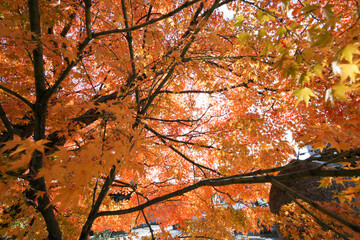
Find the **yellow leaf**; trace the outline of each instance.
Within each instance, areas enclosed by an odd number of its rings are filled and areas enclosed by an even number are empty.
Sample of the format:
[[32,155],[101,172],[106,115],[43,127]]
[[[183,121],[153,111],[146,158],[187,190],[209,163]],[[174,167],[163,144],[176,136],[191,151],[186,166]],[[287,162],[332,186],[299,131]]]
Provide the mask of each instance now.
[[352,195],[350,195],[345,192],[341,192],[339,193],[335,196],[339,199],[340,203],[344,203],[345,201],[347,202],[351,202],[352,198]]
[[309,84],[311,79],[310,78],[313,74],[310,72],[307,72],[303,73],[300,77],[300,83],[302,86],[306,84],[306,83]]
[[243,32],[241,34],[240,32],[237,36],[237,37],[241,42],[246,43],[249,41],[250,35],[249,33]]
[[295,91],[292,95],[293,96],[297,96],[296,105],[302,100],[304,100],[306,104],[307,107],[309,102],[310,97],[317,97],[313,92],[312,90],[306,87],[299,89]]
[[347,101],[347,95],[344,93],[351,91],[352,88],[348,86],[347,87],[344,83],[340,83],[332,86],[332,94],[333,96],[345,101]]
[[360,52],[354,44],[348,44],[348,45],[344,47],[341,51],[340,58],[340,60],[344,59],[352,63],[353,59],[353,54],[360,54]]
[[244,20],[245,19],[243,15],[241,14],[240,16],[236,16],[235,18],[236,22],[235,22],[234,26],[241,26]]
[[313,68],[313,70],[316,75],[320,77],[322,77],[322,71],[323,67],[319,64],[316,64]]
[[273,19],[273,17],[265,12],[261,11],[258,11],[257,14],[257,19],[261,22],[267,22],[271,19]]
[[341,69],[342,73],[341,80],[342,81],[346,80],[348,77],[353,81],[355,80],[356,74],[359,74],[360,72],[358,66],[355,64],[340,64]]
[[285,27],[281,26],[277,29],[277,30],[276,34],[280,36],[278,37],[286,36],[287,32],[287,29]]
[[258,39],[261,40],[263,37],[267,35],[267,28],[261,28],[259,31],[258,35]]

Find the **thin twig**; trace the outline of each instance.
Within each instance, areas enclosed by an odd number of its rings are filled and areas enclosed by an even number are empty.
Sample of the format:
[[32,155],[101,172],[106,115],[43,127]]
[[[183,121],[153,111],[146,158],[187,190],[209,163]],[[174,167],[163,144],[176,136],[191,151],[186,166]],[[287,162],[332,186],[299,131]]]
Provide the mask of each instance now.
[[189,7],[201,1],[202,0],[193,0],[195,1],[187,2],[186,2],[174,10],[170,12],[167,14],[163,15],[160,17],[153,19],[150,20],[142,24],[137,25],[129,28],[120,29],[116,29],[104,31],[96,33],[93,34],[93,37],[97,37],[105,35],[107,35],[115,33],[120,33],[134,31],[140,29],[144,27],[160,21],[173,16],[184,9]]
[[151,226],[151,225],[148,220],[145,214],[143,209],[141,209],[142,214],[146,222],[146,223],[148,226],[151,234],[152,240],[155,240],[154,232]]
[[96,192],[98,181],[97,179],[96,181],[93,192],[92,209],[94,207],[96,195]]

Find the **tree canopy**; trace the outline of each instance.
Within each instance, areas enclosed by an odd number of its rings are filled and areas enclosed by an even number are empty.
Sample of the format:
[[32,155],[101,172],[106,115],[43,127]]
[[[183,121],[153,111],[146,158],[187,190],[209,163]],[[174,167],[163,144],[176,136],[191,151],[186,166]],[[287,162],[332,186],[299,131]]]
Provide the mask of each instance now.
[[[309,238],[319,236],[356,238],[360,236],[358,205],[360,168],[356,158],[360,151],[359,79],[360,53],[360,6],[357,0],[338,1],[330,0],[271,0],[57,0],[2,0],[0,4],[0,111],[1,122],[0,199],[0,235],[34,239],[87,239],[90,230],[98,232],[104,229],[125,230],[142,222],[158,221],[164,231],[151,238],[172,239],[164,227],[176,223],[187,239],[233,239],[233,230],[244,232],[258,230],[259,226],[270,226],[277,218],[266,208],[250,204],[258,199],[268,200],[270,183],[279,184],[282,180],[316,176],[324,177],[320,186],[327,187],[333,178],[339,183],[352,181],[351,187],[337,194],[340,204],[328,204],[325,208],[339,217],[335,220],[315,205],[306,205],[308,210],[336,231],[316,227],[316,221],[309,215],[307,221]],[[327,162],[322,167],[308,171],[276,175],[296,154],[294,149],[308,145],[326,151],[326,146],[336,149],[336,153],[324,154],[317,159]],[[216,194],[230,206],[240,202],[248,207],[241,209],[221,206],[213,200]],[[326,168],[328,163],[341,163],[341,169]],[[114,193],[124,196],[120,201],[112,201]],[[305,215],[300,208],[292,217]]]

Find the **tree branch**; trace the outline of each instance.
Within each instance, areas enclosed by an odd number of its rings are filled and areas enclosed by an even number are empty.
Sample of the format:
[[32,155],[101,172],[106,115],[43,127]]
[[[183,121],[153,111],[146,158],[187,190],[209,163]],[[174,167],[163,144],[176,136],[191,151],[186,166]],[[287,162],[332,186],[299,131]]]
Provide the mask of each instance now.
[[165,195],[155,198],[135,207],[113,211],[103,211],[98,213],[96,217],[116,215],[121,215],[139,211],[153,205],[175,197],[181,196],[198,188],[206,186],[225,186],[235,184],[244,184],[265,183],[269,183],[273,181],[273,179],[280,181],[287,180],[302,178],[313,176],[319,176],[323,177],[330,176],[356,176],[360,175],[360,169],[356,169],[354,170],[307,170],[275,176],[268,175],[266,176],[237,176],[225,177],[209,179],[202,180],[194,184],[189,186]]
[[140,123],[143,124],[145,128],[146,129],[153,133],[156,136],[161,139],[165,139],[173,142],[182,143],[186,145],[190,145],[195,146],[195,145],[206,148],[213,149],[214,147],[207,145],[196,144],[196,143],[184,141],[179,140],[168,137],[159,133],[150,127],[146,124],[142,122]]
[[154,232],[151,226],[151,225],[148,220],[143,209],[141,209],[142,214],[146,222],[146,223],[148,226],[151,234],[152,240],[155,240]]
[[248,83],[242,83],[236,85],[224,88],[223,88],[216,90],[185,90],[177,92],[168,90],[163,90],[158,93],[173,94],[187,94],[191,93],[196,94],[209,94],[220,93],[226,91],[230,91],[228,90],[235,89],[240,87],[244,87],[249,88]]
[[299,206],[307,213],[315,219],[318,224],[322,227],[330,230],[337,234],[339,236],[346,240],[351,240],[343,234],[339,232],[331,226],[324,221],[322,220],[314,214],[298,201],[297,200],[297,199],[287,192],[286,193],[292,200],[293,201]]
[[[198,26],[193,33],[190,39],[182,50],[180,54],[180,58],[183,59],[188,51],[191,45],[195,39],[196,34],[200,31],[218,5],[219,1],[220,0],[216,0],[209,10],[206,11],[203,18],[202,22]],[[146,112],[155,98],[159,93],[167,81],[169,80],[173,73],[177,64],[178,63],[173,63],[172,66],[170,65],[168,73],[160,83],[152,95],[149,96],[148,101],[144,107],[140,112],[141,115],[145,115]]]
[[9,138],[10,140],[13,139],[14,131],[13,125],[12,125],[5,112],[3,108],[1,102],[0,104],[0,117],[5,127],[6,128],[9,135]]
[[71,27],[72,23],[72,22],[75,18],[76,14],[74,13],[73,13],[69,16],[70,20],[69,21],[65,23],[64,27],[60,34],[60,36],[65,37],[69,31]]
[[40,16],[40,12],[38,0],[28,0],[29,13],[30,27],[32,35],[32,40],[37,42],[37,47],[33,51],[33,59],[34,71],[35,81],[36,95],[37,99],[43,98],[43,94],[46,89],[45,80],[45,74],[43,54],[43,47],[40,41],[41,33]]
[[208,20],[213,12],[214,12],[216,8],[217,8],[220,1],[219,0],[215,0],[212,6],[208,10],[204,12],[203,16],[203,20],[200,22],[192,35],[190,39],[185,46],[182,51],[180,55],[180,58],[184,60],[185,56],[191,45],[195,39],[195,37],[200,31]]
[[65,69],[60,75],[58,79],[52,87],[47,90],[45,96],[45,100],[48,101],[58,88],[68,75],[72,69],[81,59],[82,54],[87,45],[91,42],[92,38],[87,37],[79,46],[78,48],[77,59],[73,60]]
[[[41,35],[40,9],[38,0],[28,0],[30,28],[32,36],[32,40],[36,43],[36,48],[33,49],[33,67],[35,82],[35,90],[36,100],[34,105],[28,102],[23,100],[26,104],[30,106],[33,111],[34,119],[34,130],[33,139],[37,141],[45,138],[46,119],[47,109],[47,100],[45,96],[46,90],[46,84],[43,51],[43,46],[40,40]],[[33,178],[29,179],[30,186],[35,193],[45,193],[37,198],[37,210],[39,210],[44,219],[47,228],[49,240],[62,240],[62,233],[55,215],[54,210],[47,192],[46,182],[43,177],[38,178]],[[35,176],[43,165],[43,155],[41,152],[35,151],[32,157],[29,165],[30,169],[30,174],[34,174]]]
[[191,123],[200,121],[205,115],[208,111],[210,109],[211,105],[204,111],[204,112],[201,116],[196,119],[162,119],[150,117],[142,117],[143,119],[147,119],[155,121],[165,122],[170,123],[180,123],[189,126],[188,124],[184,124],[184,122],[188,122]]
[[92,38],[91,25],[91,10],[90,12],[91,7],[92,3],[91,5],[91,0],[85,0],[85,23],[87,38]]
[[8,88],[3,86],[4,85],[0,85],[0,89],[1,89],[6,92],[17,98],[23,102],[27,105],[32,109],[33,109],[33,104],[28,100],[24,98],[24,97]]
[[[360,226],[352,223],[346,220],[337,214],[323,207],[309,198],[301,194],[296,192],[292,189],[281,183],[277,180],[274,178],[271,179],[272,184],[276,185],[279,188],[287,193],[288,193],[292,195],[297,198],[301,199],[308,203],[316,209],[320,211],[334,219],[335,219],[344,225],[350,228],[354,231],[356,232],[360,232]],[[322,170],[325,171],[330,171],[328,170]],[[359,172],[360,174],[360,168],[359,170],[358,168]]]
[[104,31],[96,33],[93,34],[94,39],[95,38],[100,36],[112,34],[117,33],[129,32],[134,31],[140,29],[144,27],[160,21],[170,17],[183,10],[184,9],[189,7],[196,3],[202,1],[200,0],[193,0],[195,1],[186,2],[174,10],[162,16],[148,21],[142,24],[137,25],[129,28],[120,29],[116,29]]
[[86,221],[84,225],[83,226],[79,240],[86,240],[91,229],[91,227],[93,223],[96,218],[96,216],[101,205],[108,192],[109,188],[113,182],[115,178],[116,167],[114,166],[113,166],[101,189],[99,194],[94,205],[92,206]]
[[162,88],[168,80],[169,80],[173,73],[175,69],[176,64],[174,63],[173,63],[170,68],[168,72],[164,78],[160,83],[153,93],[148,97],[148,100],[145,106],[141,109],[140,114],[141,115],[145,115],[145,114],[153,101],[159,93]]
[[215,170],[197,163],[189,158],[174,147],[175,146],[169,145],[170,150],[171,149],[180,156],[187,161],[192,164],[196,166],[201,169],[205,169],[214,173],[219,174],[217,175],[222,176],[224,175],[219,172]]
[[265,57],[271,58],[275,58],[275,56],[259,55],[261,56],[255,55],[242,55],[240,56],[200,56],[188,57],[183,59],[183,62],[195,61],[199,61],[216,60],[231,60],[235,59],[235,60],[239,59],[250,58],[252,59],[257,58],[267,58]]
[[[131,30],[130,32],[126,32],[126,39],[127,39],[130,56],[130,59],[132,68],[132,72],[133,78],[135,78],[136,72],[135,64],[134,59],[134,53],[132,43],[132,37]],[[126,29],[127,28],[129,28],[129,24],[127,16],[127,11],[125,3],[125,0],[121,0],[122,6],[123,15],[125,24]]]

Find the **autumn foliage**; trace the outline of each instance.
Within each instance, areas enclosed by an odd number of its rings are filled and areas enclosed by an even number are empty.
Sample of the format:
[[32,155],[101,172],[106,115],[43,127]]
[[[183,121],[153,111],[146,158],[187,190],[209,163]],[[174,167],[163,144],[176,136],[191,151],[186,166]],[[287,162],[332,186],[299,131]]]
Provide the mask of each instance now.
[[[309,227],[302,237],[337,236],[353,239],[360,238],[359,202],[360,168],[357,160],[360,144],[359,80],[360,52],[360,6],[357,0],[338,1],[326,0],[300,1],[280,0],[267,1],[257,0],[61,0],[2,0],[0,4],[0,93],[1,140],[0,181],[0,235],[22,239],[87,239],[91,230],[98,232],[106,229],[127,231],[132,227],[151,220],[161,223],[162,232],[152,235],[153,239],[172,239],[165,227],[176,223],[184,236],[190,239],[200,238],[233,239],[233,231],[244,232],[259,230],[259,226],[271,226],[277,218],[267,208],[251,204],[258,199],[268,200],[270,183],[277,183],[287,179],[314,176],[326,177],[320,186],[327,187],[335,177],[338,183],[351,182],[350,187],[337,194],[338,201],[324,206],[347,221],[341,223],[315,208],[306,207],[326,223],[319,228],[316,220],[298,206],[292,215],[293,223],[304,221]],[[326,151],[328,146],[337,151],[318,158],[328,163],[341,163],[341,169],[328,169],[325,163],[321,168],[296,174],[275,175],[296,155],[295,148],[307,145]],[[109,196],[115,193],[126,194],[126,199],[116,202]],[[240,202],[248,206],[238,211],[230,206]],[[212,199],[217,195],[227,203],[227,208]],[[329,231],[327,225],[339,232]],[[297,232],[292,225],[289,231]]]

